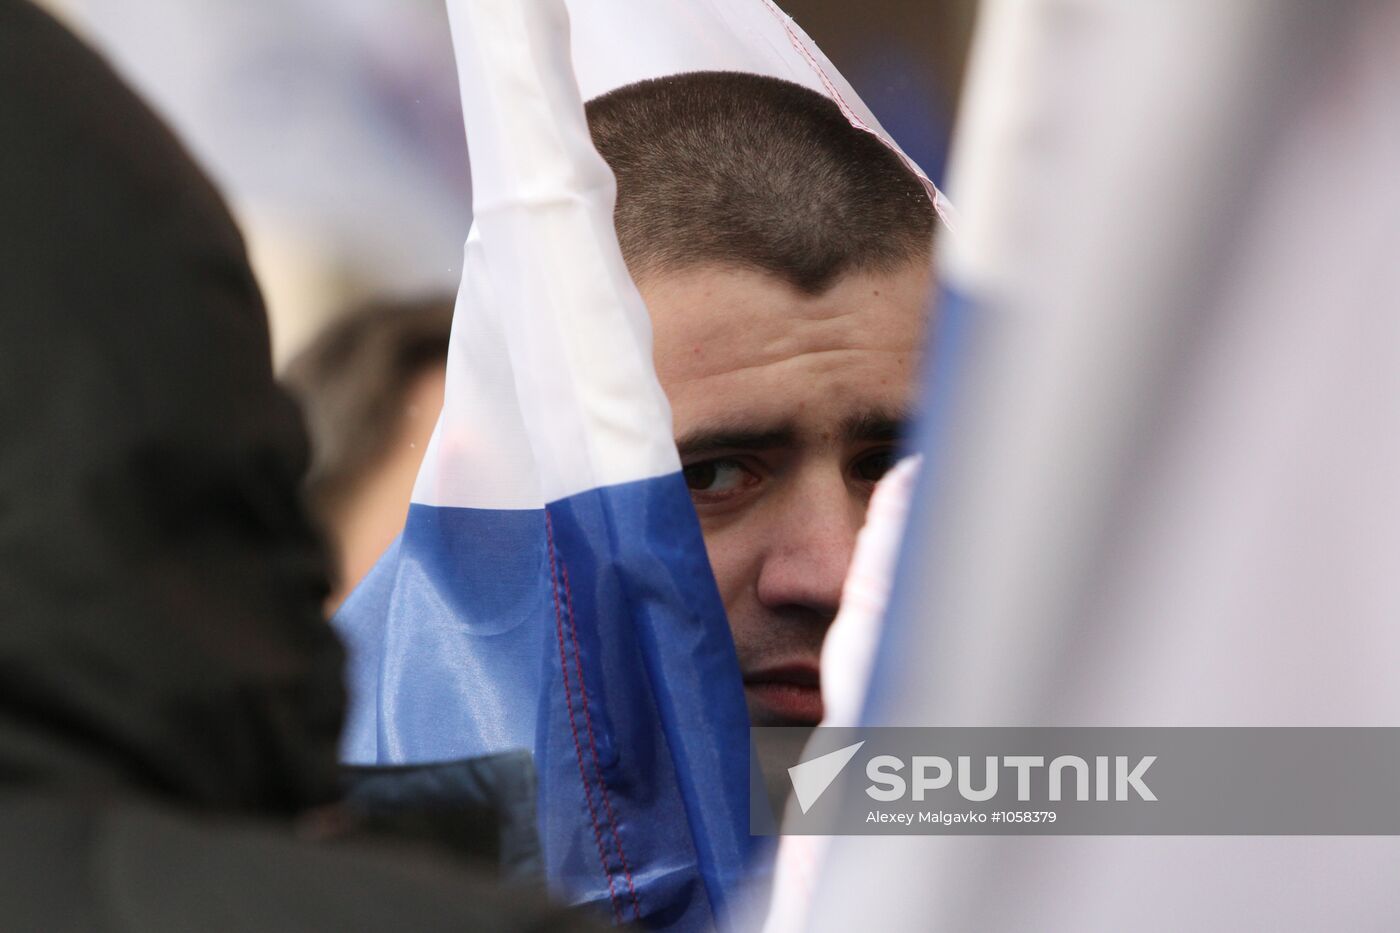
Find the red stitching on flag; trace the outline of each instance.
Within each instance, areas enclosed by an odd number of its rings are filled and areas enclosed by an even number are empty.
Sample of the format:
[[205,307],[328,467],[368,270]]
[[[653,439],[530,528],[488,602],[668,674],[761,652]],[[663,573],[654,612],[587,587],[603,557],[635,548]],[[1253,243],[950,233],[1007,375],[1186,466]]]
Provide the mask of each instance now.
[[[551,585],[556,621],[556,630],[570,726],[576,753],[576,758],[602,867],[606,876],[615,918],[620,926],[624,922],[614,883],[614,876],[608,862],[602,836],[602,830],[593,801],[584,763],[582,748],[577,729],[568,672],[567,658],[563,633],[563,613],[560,605],[551,517],[546,513],[547,543],[550,563]],[[627,881],[631,884],[630,873]]]
[[821,66],[804,43],[791,27],[790,20],[769,0],[762,0],[770,13],[780,24],[786,33],[791,44],[802,55],[819,78],[831,97],[838,105],[842,112],[853,125],[869,132],[874,132],[859,117],[849,105]]
[[622,844],[618,827],[603,777],[588,704],[588,696],[582,666],[567,568],[561,562],[560,573],[564,585],[567,612],[574,649],[574,658],[581,692],[585,723],[594,763],[595,772],[605,810],[608,817],[615,845],[623,867],[632,902],[635,920],[641,921],[640,908],[630,869]]

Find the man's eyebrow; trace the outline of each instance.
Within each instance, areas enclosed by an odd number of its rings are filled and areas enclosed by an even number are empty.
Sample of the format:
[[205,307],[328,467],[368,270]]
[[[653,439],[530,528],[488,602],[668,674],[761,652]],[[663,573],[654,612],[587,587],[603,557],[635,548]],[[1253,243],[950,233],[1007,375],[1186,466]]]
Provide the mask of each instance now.
[[842,427],[842,434],[847,443],[866,442],[895,442],[905,439],[916,416],[909,410],[875,410],[856,413],[844,420]]
[[691,457],[727,450],[761,451],[791,446],[796,442],[797,432],[791,424],[768,425],[764,426],[731,423],[695,429],[677,440],[677,448],[682,458]]

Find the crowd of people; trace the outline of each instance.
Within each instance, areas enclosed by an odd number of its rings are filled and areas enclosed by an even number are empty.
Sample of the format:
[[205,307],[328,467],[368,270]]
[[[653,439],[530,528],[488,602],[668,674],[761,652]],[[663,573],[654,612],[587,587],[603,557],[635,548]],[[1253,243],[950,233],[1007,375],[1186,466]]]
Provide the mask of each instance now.
[[[273,380],[263,306],[237,231],[214,188],[172,134],[99,58],[27,0],[2,5],[4,152],[4,489],[5,739],[0,740],[7,832],[31,834],[36,847],[5,876],[9,915],[34,928],[257,929],[585,925],[489,880],[500,873],[503,817],[486,802],[413,792],[405,800],[350,793],[335,760],[343,704],[342,649],[326,620],[402,529],[414,479],[442,402],[452,300],[388,301],[342,317]],[[718,71],[638,83],[588,104],[593,141],[618,178],[617,228],[625,259],[652,312],[657,370],[674,412],[676,443],[732,630],[753,722],[816,724],[822,715],[818,660],[872,488],[893,462],[912,403],[930,284],[935,209],[921,177],[820,93],[776,79]],[[111,880],[97,887],[77,879],[94,859]]]
[[[81,0],[0,0],[0,928],[22,930],[585,930],[610,921],[657,929],[771,929],[922,928],[931,905],[951,928],[1059,929],[1243,925],[1260,916],[1313,927],[1334,905],[1290,877],[1325,883],[1356,928],[1393,914],[1384,840],[1285,838],[1273,823],[1243,839],[1008,838],[902,840],[859,834],[759,840],[823,794],[860,743],[802,765],[828,782],[805,796],[764,735],[795,755],[816,726],[1392,726],[1394,433],[1384,429],[1397,375],[1386,319],[1394,200],[1383,181],[1399,140],[1387,91],[1400,17],[1381,4],[1338,3],[1336,15],[1104,7],[1074,18],[1052,3],[992,2],[961,146],[963,185],[980,211],[961,237],[952,207],[805,34],[768,1],[450,0],[473,181],[459,147],[453,87],[416,98],[420,78],[444,69],[448,35],[367,44],[397,90],[368,107],[394,140],[362,177],[418,173],[416,234],[387,221],[336,254],[412,257],[409,286],[347,301],[313,337],[279,348],[240,223],[276,215],[275,196],[235,219],[226,180],[71,24]],[[409,242],[424,230],[455,230],[477,197],[462,268]],[[1297,200],[1322,174],[1341,192],[1329,215]],[[1121,74],[1134,90],[1119,96],[1093,74]],[[1192,190],[1158,183],[1192,164]],[[619,36],[603,8],[648,40]],[[900,896],[860,899],[888,881]]]

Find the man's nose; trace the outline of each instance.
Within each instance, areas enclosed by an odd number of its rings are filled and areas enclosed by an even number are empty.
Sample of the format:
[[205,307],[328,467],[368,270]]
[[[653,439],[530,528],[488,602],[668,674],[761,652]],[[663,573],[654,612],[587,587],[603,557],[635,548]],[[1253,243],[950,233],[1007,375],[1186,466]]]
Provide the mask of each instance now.
[[769,609],[805,608],[822,615],[828,623],[838,608],[843,583],[863,517],[864,503],[853,497],[847,484],[838,475],[830,477],[808,477],[790,489],[773,524],[757,586],[759,602]]

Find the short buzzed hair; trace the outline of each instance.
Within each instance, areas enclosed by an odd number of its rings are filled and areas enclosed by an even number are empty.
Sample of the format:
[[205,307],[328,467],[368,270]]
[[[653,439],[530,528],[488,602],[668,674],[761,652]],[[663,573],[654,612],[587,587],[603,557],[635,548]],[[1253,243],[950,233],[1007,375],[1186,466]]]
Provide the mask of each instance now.
[[925,185],[897,153],[870,132],[854,127],[833,101],[818,92],[784,80],[737,72],[695,72],[638,82],[589,101],[586,112],[594,144],[617,178],[615,224],[625,259],[634,277],[708,263],[734,264],[773,273],[809,294],[820,294],[848,271],[889,271],[930,254],[935,212]]

